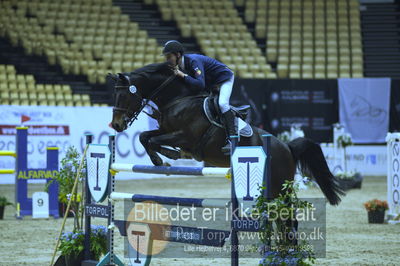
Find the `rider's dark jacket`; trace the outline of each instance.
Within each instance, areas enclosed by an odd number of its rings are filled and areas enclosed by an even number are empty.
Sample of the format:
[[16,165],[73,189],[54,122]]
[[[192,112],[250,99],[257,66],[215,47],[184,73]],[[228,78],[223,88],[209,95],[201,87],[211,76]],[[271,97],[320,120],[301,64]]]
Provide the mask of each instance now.
[[233,76],[233,72],[225,65],[217,60],[203,55],[195,54],[184,54],[184,68],[183,72],[187,74],[184,79],[185,83],[189,85],[192,89],[199,90],[209,89],[214,87],[228,80]]

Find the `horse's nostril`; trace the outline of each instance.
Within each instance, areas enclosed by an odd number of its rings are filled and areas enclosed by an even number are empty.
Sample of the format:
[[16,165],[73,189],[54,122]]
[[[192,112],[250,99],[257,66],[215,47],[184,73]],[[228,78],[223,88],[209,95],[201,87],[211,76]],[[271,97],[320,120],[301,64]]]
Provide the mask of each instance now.
[[113,123],[111,124],[110,124],[113,129],[117,131],[119,130],[119,127],[117,123]]

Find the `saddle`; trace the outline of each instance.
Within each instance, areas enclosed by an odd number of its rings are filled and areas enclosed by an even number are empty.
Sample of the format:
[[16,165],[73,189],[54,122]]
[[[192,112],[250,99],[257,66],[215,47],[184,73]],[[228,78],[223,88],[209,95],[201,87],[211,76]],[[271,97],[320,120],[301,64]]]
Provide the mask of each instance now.
[[[223,121],[218,103],[218,95],[212,95],[205,98],[203,105],[203,109],[206,116],[209,121],[214,125],[221,128],[224,128]],[[251,126],[245,121],[248,115],[250,109],[250,105],[244,105],[237,107],[231,106],[231,110],[235,113],[236,117],[235,123],[238,125],[240,119],[242,123],[239,123],[247,125],[240,129],[240,135],[244,137],[251,137],[253,133]]]

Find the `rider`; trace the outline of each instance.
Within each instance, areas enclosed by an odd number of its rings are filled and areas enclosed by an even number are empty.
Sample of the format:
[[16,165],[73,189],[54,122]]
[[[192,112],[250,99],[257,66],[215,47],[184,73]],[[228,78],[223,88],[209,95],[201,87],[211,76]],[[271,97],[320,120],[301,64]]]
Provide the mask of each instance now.
[[235,125],[235,116],[230,108],[229,101],[231,94],[234,81],[234,74],[226,65],[212,58],[198,54],[184,54],[184,49],[182,44],[175,40],[166,41],[162,52],[166,59],[175,69],[175,74],[184,80],[184,81],[191,89],[201,91],[212,88],[220,87],[218,103],[224,122],[227,138],[227,144],[222,148],[225,150],[230,148],[229,137],[237,134],[237,129]]

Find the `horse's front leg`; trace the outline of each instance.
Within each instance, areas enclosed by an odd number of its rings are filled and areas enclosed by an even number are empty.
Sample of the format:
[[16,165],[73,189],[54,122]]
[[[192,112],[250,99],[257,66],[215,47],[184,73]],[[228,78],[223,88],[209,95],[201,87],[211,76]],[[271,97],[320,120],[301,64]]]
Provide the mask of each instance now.
[[157,166],[161,166],[163,163],[163,162],[159,155],[157,153],[155,148],[154,150],[154,146],[151,146],[149,142],[151,138],[163,134],[163,132],[159,130],[153,130],[151,131],[146,131],[141,133],[139,137],[140,141],[145,149],[151,160],[153,164]]
[[183,158],[182,156],[182,152],[180,151],[169,149],[161,146],[180,147],[187,145],[182,131],[178,131],[166,134],[151,137],[149,141],[149,147],[153,150],[158,152],[171,159],[177,160],[175,159]]

